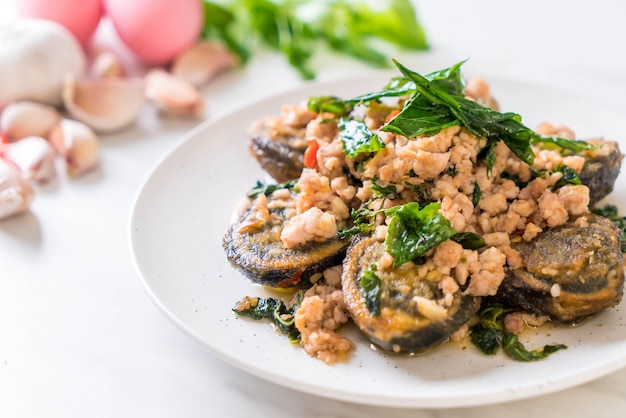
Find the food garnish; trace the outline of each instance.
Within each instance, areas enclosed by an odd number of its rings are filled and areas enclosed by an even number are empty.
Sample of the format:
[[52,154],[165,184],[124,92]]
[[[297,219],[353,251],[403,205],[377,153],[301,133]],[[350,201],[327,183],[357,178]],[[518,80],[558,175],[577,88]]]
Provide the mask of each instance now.
[[287,336],[291,343],[295,344],[299,343],[300,337],[300,332],[295,326],[295,313],[299,307],[303,297],[302,291],[296,293],[292,301],[287,305],[282,299],[270,297],[266,298],[260,298],[246,297],[237,303],[233,310],[236,314],[249,317],[256,320],[269,319],[276,326],[279,331]]
[[506,314],[513,310],[500,304],[484,304],[478,313],[479,318],[479,322],[471,328],[470,334],[472,343],[476,346],[484,353],[488,355],[495,355],[501,347],[507,355],[518,361],[530,361],[542,359],[559,350],[568,348],[564,344],[548,345],[536,350],[527,350],[519,340],[518,336],[504,329],[503,321]]

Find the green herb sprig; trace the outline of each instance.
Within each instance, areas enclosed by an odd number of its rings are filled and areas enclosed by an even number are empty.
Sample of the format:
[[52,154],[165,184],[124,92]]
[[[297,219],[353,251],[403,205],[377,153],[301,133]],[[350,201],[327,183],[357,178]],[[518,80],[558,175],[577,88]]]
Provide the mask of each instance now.
[[348,157],[353,158],[361,154],[375,152],[384,148],[384,145],[378,136],[368,129],[364,122],[358,120],[342,118],[339,122],[339,127],[340,131],[339,135],[341,139],[344,152]]
[[367,307],[373,316],[379,316],[381,312],[380,307],[380,301],[382,290],[382,284],[381,279],[377,276],[376,271],[377,269],[376,264],[371,264],[362,274],[360,278],[360,291],[366,302]]
[[390,60],[374,46],[372,41],[378,41],[413,50],[426,50],[428,46],[424,30],[418,21],[416,12],[410,0],[380,0],[375,7],[358,0],[326,0],[322,1],[302,0],[203,0],[205,20],[202,37],[219,39],[245,64],[258,43],[282,53],[290,64],[305,79],[315,78],[316,73],[310,62],[320,42],[341,54],[348,55],[377,66],[389,66]]
[[293,179],[286,182],[278,184],[266,184],[262,182],[257,180],[256,185],[252,189],[247,192],[247,197],[252,199],[256,197],[261,194],[268,196],[274,192],[274,191],[282,189],[293,190],[295,189],[298,181],[298,179]]
[[592,212],[598,215],[603,216],[611,220],[617,227],[621,232],[621,252],[626,254],[626,217],[619,214],[617,206],[609,204],[602,207],[596,207],[591,209]]
[[236,314],[257,320],[268,319],[274,323],[280,332],[286,335],[292,344],[297,344],[300,340],[300,333],[295,324],[295,314],[299,307],[303,299],[303,292],[299,291],[295,296],[289,307],[282,299],[269,297],[267,298],[255,298],[247,297],[246,300],[252,302],[250,308],[240,308],[243,304],[242,301],[238,302],[233,309]]
[[[534,162],[535,155],[530,146],[530,142],[535,133],[521,123],[521,116],[512,112],[501,113],[477,103],[431,82],[421,75],[407,68],[398,62],[393,61],[406,78],[414,82],[417,91],[406,104],[401,112],[392,120],[381,129],[385,131],[401,134],[408,137],[424,134],[433,134],[446,127],[458,125],[464,126],[475,135],[488,140],[488,146],[495,142],[502,140],[518,158],[530,165]],[[493,146],[489,152],[493,154]]]
[[[586,141],[540,135],[524,125],[520,115],[512,112],[501,113],[464,97],[465,86],[460,67],[466,62],[461,61],[448,68],[433,72],[424,76],[411,70],[394,60],[402,75],[394,77],[381,90],[342,100],[333,96],[330,108],[343,110],[346,116],[356,104],[375,101],[388,97],[408,97],[401,111],[380,129],[384,131],[402,135],[410,138],[422,135],[433,135],[447,127],[460,125],[465,127],[476,136],[487,139],[487,143],[481,154],[485,161],[489,175],[496,161],[494,147],[501,140],[520,159],[530,165],[534,163],[535,155],[531,146],[537,144],[545,148],[558,148],[564,153],[578,153],[595,147]],[[320,98],[311,98],[309,103],[315,103]]]
[[484,303],[479,312],[479,323],[473,326],[470,331],[471,342],[478,347],[482,352],[488,355],[495,355],[501,347],[509,357],[519,361],[532,361],[542,359],[555,352],[568,347],[562,344],[548,345],[536,350],[527,350],[516,335],[504,330],[503,320],[505,315],[513,310],[499,304],[492,304]]

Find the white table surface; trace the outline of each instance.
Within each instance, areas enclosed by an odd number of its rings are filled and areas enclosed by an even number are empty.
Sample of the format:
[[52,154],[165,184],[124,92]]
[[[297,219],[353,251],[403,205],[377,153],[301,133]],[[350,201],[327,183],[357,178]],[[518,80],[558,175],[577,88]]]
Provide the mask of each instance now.
[[[626,415],[626,369],[618,370],[595,381],[542,397],[470,408],[432,410],[384,408],[348,403],[305,394],[256,378],[218,359],[168,320],[147,296],[133,263],[129,242],[129,219],[133,201],[148,173],[178,138],[202,120],[160,116],[148,106],[135,126],[119,134],[103,136],[100,168],[75,180],[62,175],[47,185],[36,187],[36,197],[29,213],[0,221],[0,417],[381,417],[505,417],[550,416],[554,418],[582,416],[613,417]],[[626,114],[626,2],[617,0],[567,1],[430,0],[417,2],[419,17],[427,31],[432,48],[425,54],[397,53],[402,63],[433,63],[433,70],[469,57],[466,69],[474,74],[490,74],[577,91]],[[301,81],[277,54],[261,50],[246,68],[225,74],[202,89],[210,105],[203,118],[216,118],[238,107],[299,85]],[[322,53],[314,61],[322,81],[369,70],[364,64]],[[10,19],[12,3],[0,0],[0,20]]]

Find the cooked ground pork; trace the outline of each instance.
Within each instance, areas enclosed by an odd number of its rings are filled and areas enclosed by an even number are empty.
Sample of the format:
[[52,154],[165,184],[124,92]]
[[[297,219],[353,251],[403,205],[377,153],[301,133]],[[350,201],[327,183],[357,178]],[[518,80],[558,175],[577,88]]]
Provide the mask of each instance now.
[[504,319],[504,326],[506,331],[516,334],[521,334],[527,327],[531,327],[535,328],[541,325],[550,319],[547,316],[532,314],[524,312],[514,312],[506,315]]
[[301,334],[301,343],[304,350],[310,355],[330,364],[347,360],[349,353],[353,347],[352,342],[334,331],[349,320],[349,315],[345,304],[341,287],[341,266],[328,269],[324,272],[325,280],[323,284],[316,284],[305,293],[305,297],[296,313],[295,322],[297,328]]
[[309,241],[324,241],[337,235],[337,227],[335,217],[328,213],[325,213],[317,207],[312,207],[303,213],[290,219],[282,231],[280,236],[285,248],[294,248]]

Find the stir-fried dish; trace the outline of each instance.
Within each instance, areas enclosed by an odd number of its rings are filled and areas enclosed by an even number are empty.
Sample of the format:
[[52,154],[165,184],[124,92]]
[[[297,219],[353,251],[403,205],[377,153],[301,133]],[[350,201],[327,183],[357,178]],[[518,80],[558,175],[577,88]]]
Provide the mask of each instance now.
[[534,360],[567,347],[557,344],[530,351],[517,338],[526,325],[537,326],[545,322],[576,323],[620,302],[624,284],[622,238],[625,222],[612,207],[595,208],[596,204],[612,191],[622,159],[617,143],[601,139],[579,140],[568,127],[545,122],[534,130],[525,126],[518,114],[500,111],[484,79],[464,80],[460,64],[422,76],[396,62],[401,73],[380,90],[352,98],[312,97],[302,105],[285,105],[279,115],[263,118],[250,128],[250,152],[275,182],[258,184],[249,192],[245,207],[225,234],[223,244],[228,259],[246,278],[270,288],[293,289],[293,300],[247,296],[233,308],[237,314],[270,319],[305,351],[329,364],[347,359],[355,344],[340,333],[340,326],[351,320],[378,348],[395,353],[416,353],[436,346],[443,341],[469,339],[488,355],[501,349],[517,360]]

